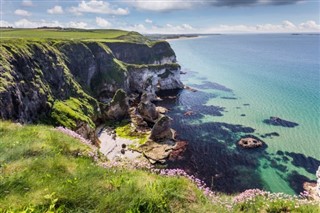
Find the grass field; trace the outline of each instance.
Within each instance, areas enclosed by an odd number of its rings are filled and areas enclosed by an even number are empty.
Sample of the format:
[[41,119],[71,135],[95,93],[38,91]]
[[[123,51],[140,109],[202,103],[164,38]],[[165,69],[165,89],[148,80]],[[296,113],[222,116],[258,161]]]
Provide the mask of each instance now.
[[106,168],[99,166],[98,162],[105,161],[103,157],[94,157],[101,160],[93,160],[92,149],[79,141],[56,130],[49,126],[37,125],[21,125],[8,122],[0,121],[0,212],[8,213],[17,212],[122,212],[130,213],[149,212],[153,213],[164,212],[197,212],[201,213],[210,212],[302,212],[317,213],[320,209],[316,204],[305,201],[301,202],[296,199],[276,197],[272,195],[264,196],[252,196],[252,192],[237,195],[241,202],[234,203],[234,196],[220,194],[216,196],[216,202],[204,195],[191,181],[184,177],[159,175],[152,173],[145,169],[128,169],[120,167]]
[[126,31],[118,30],[92,30],[70,29],[0,29],[0,34],[1,38],[22,38],[57,39],[110,39],[114,39],[118,37],[126,35],[130,32]]
[[0,212],[111,212],[193,212],[197,211],[206,212],[211,208],[209,201],[203,196],[201,191],[193,184],[185,178],[174,177],[170,178],[164,177],[141,170],[111,169],[106,169],[97,165],[90,156],[91,149],[77,140],[65,135],[50,127],[44,126],[22,126],[7,122],[0,121]]
[[78,40],[85,41],[108,42],[129,42],[147,44],[149,47],[157,43],[157,41],[151,41],[146,37],[136,32],[130,31],[132,32],[122,30],[110,29],[104,30],[96,29],[92,30],[78,29],[52,29],[48,28],[40,29],[12,29],[0,28],[0,42],[13,42],[21,40],[34,40],[38,41],[51,40]]

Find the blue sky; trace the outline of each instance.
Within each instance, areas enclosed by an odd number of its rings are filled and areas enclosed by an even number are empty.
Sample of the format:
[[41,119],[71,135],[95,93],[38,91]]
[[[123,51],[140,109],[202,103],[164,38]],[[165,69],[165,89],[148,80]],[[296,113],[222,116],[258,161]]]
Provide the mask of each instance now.
[[48,1],[40,0],[1,0],[0,14],[1,18],[0,22],[1,26],[25,27],[30,28],[44,26],[54,26],[84,28],[117,28],[138,31],[142,33],[235,33],[248,32],[259,33],[282,32],[320,32],[319,17],[320,0],[184,0],[74,0],[52,0]]

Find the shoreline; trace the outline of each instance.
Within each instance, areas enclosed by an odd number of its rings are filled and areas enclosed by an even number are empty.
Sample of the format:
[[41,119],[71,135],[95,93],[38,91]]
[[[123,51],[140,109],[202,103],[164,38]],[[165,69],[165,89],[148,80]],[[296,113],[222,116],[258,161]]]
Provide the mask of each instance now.
[[100,146],[99,151],[105,155],[108,159],[112,161],[116,161],[119,159],[124,159],[135,160],[140,158],[144,156],[140,153],[129,148],[129,146],[135,144],[136,142],[132,140],[125,138],[120,137],[111,129],[107,127],[99,127],[101,128],[99,132],[98,137],[101,143]]
[[169,38],[163,39],[168,42],[178,40],[190,40],[204,38],[209,37],[207,36],[202,35],[200,36],[194,36],[192,37],[182,36],[178,38]]

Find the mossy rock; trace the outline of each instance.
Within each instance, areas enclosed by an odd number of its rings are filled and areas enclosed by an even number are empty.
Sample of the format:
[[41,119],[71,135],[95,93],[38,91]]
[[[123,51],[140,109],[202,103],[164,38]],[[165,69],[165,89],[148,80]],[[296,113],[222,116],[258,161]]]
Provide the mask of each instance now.
[[91,128],[94,128],[95,126],[91,118],[94,114],[94,110],[93,105],[89,104],[87,100],[74,98],[73,97],[65,101],[56,101],[53,106],[53,110],[52,111],[51,116],[53,120],[56,125],[62,125],[71,129],[75,129],[77,127],[77,123],[81,121],[89,124]]

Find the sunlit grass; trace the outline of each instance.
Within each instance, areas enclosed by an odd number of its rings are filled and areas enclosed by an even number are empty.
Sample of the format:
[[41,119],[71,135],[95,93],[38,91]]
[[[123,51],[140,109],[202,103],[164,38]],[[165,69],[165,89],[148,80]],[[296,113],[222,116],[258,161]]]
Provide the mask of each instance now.
[[167,170],[169,175],[160,175],[145,169],[135,169],[123,167],[109,167],[103,168],[92,156],[92,149],[78,140],[66,135],[52,127],[40,125],[21,125],[0,121],[0,212],[130,212],[244,212],[306,212],[315,213],[319,212],[319,205],[306,199],[302,200],[288,196],[280,196],[259,190],[244,192],[236,197],[219,193],[209,197],[186,177],[171,175],[174,171]]
[[[0,181],[0,212],[24,210],[39,212],[49,211],[51,205],[55,211],[114,212],[159,212],[178,211],[177,207],[187,210],[191,208],[186,204],[191,202],[201,209],[209,208],[210,203],[196,186],[184,178],[174,177],[170,178],[157,175],[146,171],[138,170],[112,169],[105,169],[99,166],[86,153],[90,152],[90,148],[77,140],[67,136],[52,128],[45,126],[22,126],[6,122],[0,122],[0,170],[1,174]],[[193,194],[191,200],[189,194]]]

